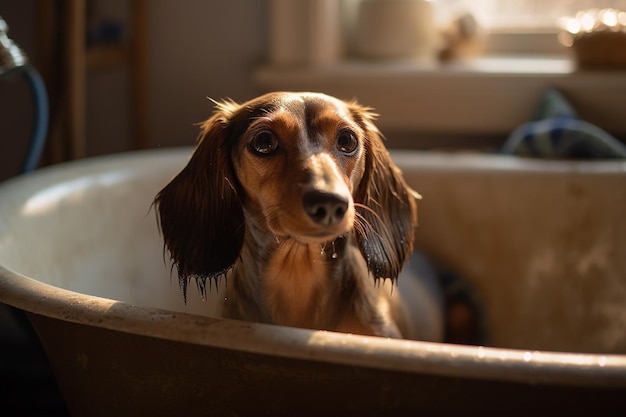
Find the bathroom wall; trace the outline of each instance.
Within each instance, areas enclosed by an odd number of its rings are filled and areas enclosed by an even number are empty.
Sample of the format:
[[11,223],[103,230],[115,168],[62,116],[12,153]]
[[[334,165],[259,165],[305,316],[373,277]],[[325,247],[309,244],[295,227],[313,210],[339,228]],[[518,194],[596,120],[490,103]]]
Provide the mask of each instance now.
[[[624,73],[617,71],[594,74],[560,75],[556,77],[549,73],[541,78],[519,74],[457,73],[453,71],[434,71],[421,76],[419,70],[404,71],[392,65],[387,76],[380,65],[365,69],[362,73],[371,74],[381,70],[383,75],[370,78],[342,74],[343,67],[338,68],[339,76],[328,76],[329,71],[276,72],[272,67],[258,68],[268,57],[270,0],[148,0],[147,22],[147,134],[149,147],[193,145],[199,132],[196,124],[210,116],[213,106],[207,98],[245,100],[269,89],[313,89],[349,97],[362,97],[365,104],[373,106],[381,112],[380,125],[393,147],[407,143],[415,145],[417,134],[421,134],[421,147],[427,147],[431,136],[435,147],[462,142],[463,147],[488,147],[502,142],[508,133],[529,117],[546,85],[564,87],[583,118],[623,138],[626,134],[626,123],[619,113],[624,95]],[[133,148],[131,92],[132,83],[129,68],[119,68],[91,71],[87,77],[86,118],[86,150],[88,156],[125,151]],[[19,80],[8,81],[3,77],[0,81],[0,180],[15,174],[24,153],[31,123],[31,112],[28,92]],[[37,6],[45,3],[34,0],[0,0],[0,13],[11,26],[10,36],[37,62]],[[118,8],[127,8],[132,0],[89,0],[106,5],[107,13],[115,14]],[[345,6],[354,9],[359,0],[343,0]],[[474,117],[477,109],[490,117],[481,119]],[[396,132],[388,126],[398,128],[402,118],[406,126]],[[298,82],[300,73],[310,74]],[[491,97],[490,106],[485,104],[485,97]],[[270,82],[262,79],[269,73]]]
[[[148,5],[148,55],[147,69],[148,135],[150,147],[182,145],[193,145],[199,130],[195,124],[207,118],[213,109],[208,97],[217,99],[230,97],[236,100],[244,100],[259,93],[251,78],[251,70],[265,58],[267,30],[267,1],[251,0],[187,0],[174,2],[167,0],[149,0]],[[131,81],[129,68],[120,67],[109,70],[90,71],[87,78],[86,139],[88,156],[124,151],[132,148],[130,110],[130,93]],[[20,80],[7,81],[3,77],[0,81],[0,180],[16,174],[23,155],[30,130],[31,112],[28,91]],[[37,60],[36,0],[0,0],[0,14],[10,25],[10,37],[25,49],[35,64]],[[124,8],[126,0],[115,0]]]
[[213,107],[207,97],[218,99],[229,97],[235,100],[246,100],[259,92],[252,82],[250,71],[264,59],[268,23],[266,1],[252,0],[230,0],[220,1],[186,0],[182,2],[174,2],[167,0],[150,0],[149,75],[149,107],[150,128],[149,135],[152,146],[164,146],[194,143],[198,130],[194,124],[208,118]]

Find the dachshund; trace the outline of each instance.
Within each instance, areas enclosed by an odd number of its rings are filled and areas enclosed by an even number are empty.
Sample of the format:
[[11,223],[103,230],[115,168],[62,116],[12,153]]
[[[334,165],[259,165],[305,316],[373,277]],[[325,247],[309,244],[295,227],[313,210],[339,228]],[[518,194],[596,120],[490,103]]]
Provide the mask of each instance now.
[[[232,101],[215,102],[216,112],[202,124],[197,146],[187,165],[157,194],[154,203],[166,248],[177,271],[182,292],[185,298],[189,281],[194,278],[204,293],[206,280],[215,281],[226,276],[226,294],[221,299],[221,316],[228,318],[305,328],[398,338],[438,339],[431,329],[425,332],[423,322],[431,319],[411,318],[410,307],[393,288],[403,265],[412,251],[419,194],[410,188],[393,162],[374,123],[375,115],[370,108],[318,93],[275,92],[264,95],[240,105]],[[438,328],[436,318],[427,328]]]

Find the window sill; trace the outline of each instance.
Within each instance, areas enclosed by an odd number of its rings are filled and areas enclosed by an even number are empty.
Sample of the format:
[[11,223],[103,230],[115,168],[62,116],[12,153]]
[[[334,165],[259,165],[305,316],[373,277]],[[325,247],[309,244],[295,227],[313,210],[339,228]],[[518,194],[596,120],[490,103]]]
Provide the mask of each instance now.
[[468,62],[439,66],[409,62],[383,63],[361,62],[347,62],[334,65],[306,68],[275,68],[268,66],[257,69],[254,75],[257,85],[264,90],[303,90],[320,91],[343,98],[356,98],[363,104],[374,107],[380,115],[378,124],[387,135],[410,135],[506,137],[514,128],[529,120],[543,93],[549,87],[558,88],[568,97],[582,119],[589,121],[618,136],[626,137],[626,120],[623,116],[626,93],[626,71],[576,71],[571,60],[561,57],[520,57],[485,57]]

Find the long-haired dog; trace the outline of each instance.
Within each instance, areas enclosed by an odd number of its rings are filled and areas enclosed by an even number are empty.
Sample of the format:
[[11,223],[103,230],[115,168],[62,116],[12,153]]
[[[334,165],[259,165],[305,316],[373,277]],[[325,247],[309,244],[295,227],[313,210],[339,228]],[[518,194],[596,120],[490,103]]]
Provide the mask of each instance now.
[[177,270],[183,294],[192,278],[202,283],[228,276],[222,308],[223,317],[298,327],[392,337],[437,338],[431,334],[421,335],[397,292],[379,282],[395,282],[405,261],[411,252],[417,219],[416,193],[408,186],[386,150],[370,109],[322,94],[281,92],[267,94],[240,105],[230,101],[218,103],[215,114],[203,123],[198,145],[186,167],[156,196],[155,202],[166,247]]

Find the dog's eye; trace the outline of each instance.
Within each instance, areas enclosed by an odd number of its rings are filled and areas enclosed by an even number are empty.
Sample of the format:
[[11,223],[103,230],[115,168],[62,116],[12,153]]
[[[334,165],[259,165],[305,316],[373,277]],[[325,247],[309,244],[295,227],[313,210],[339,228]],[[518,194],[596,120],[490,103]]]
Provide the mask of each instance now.
[[338,136],[336,146],[339,151],[346,154],[351,154],[355,152],[358,146],[358,141],[354,132],[346,129],[341,131]]
[[265,130],[254,135],[249,144],[250,149],[254,152],[260,155],[267,155],[275,151],[278,147],[278,141],[275,135],[271,131]]

